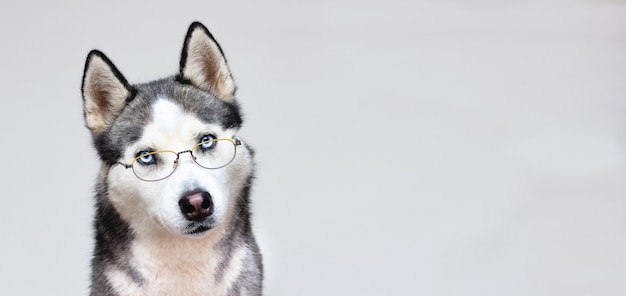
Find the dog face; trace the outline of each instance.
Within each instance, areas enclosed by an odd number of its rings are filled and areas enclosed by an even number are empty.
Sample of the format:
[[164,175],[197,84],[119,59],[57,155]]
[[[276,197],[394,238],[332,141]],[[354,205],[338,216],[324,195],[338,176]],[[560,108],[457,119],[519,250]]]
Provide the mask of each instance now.
[[167,231],[171,233],[187,235],[200,235],[224,223],[234,210],[235,200],[251,178],[253,164],[251,151],[236,135],[242,121],[235,98],[235,85],[220,47],[205,27],[195,22],[189,29],[184,43],[178,75],[144,84],[130,85],[105,55],[93,50],[87,58],[82,86],[86,125],[91,131],[96,149],[103,163],[103,177],[110,192],[108,198],[111,204],[135,230],[145,233]]

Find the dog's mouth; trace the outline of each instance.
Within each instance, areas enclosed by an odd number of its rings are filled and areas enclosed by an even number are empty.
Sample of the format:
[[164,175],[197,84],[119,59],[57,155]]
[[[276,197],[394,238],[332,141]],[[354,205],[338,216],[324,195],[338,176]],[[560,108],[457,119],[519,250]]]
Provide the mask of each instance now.
[[194,222],[190,223],[183,231],[184,234],[194,236],[203,234],[212,229],[212,221],[208,221],[204,223]]

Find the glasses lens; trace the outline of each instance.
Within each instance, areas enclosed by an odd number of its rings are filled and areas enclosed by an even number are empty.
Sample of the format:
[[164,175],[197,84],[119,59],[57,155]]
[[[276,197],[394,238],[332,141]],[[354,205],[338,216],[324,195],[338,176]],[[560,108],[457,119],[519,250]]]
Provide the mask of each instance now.
[[176,153],[168,151],[162,151],[160,152],[151,152],[139,155],[138,157],[133,160],[132,167],[133,171],[138,178],[147,181],[157,181],[166,178],[173,173],[177,165],[176,161],[177,157]]
[[223,167],[231,163],[236,154],[236,148],[234,141],[229,139],[215,139],[200,143],[193,148],[192,152],[196,163],[201,166],[208,169],[215,169]]

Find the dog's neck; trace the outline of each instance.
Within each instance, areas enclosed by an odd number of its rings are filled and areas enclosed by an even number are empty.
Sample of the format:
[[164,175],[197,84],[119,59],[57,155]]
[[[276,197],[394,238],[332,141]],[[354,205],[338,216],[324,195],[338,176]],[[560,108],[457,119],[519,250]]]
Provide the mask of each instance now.
[[176,234],[171,233],[165,230],[161,232],[141,233],[135,233],[136,237],[130,246],[134,261],[133,265],[136,265],[139,269],[142,265],[148,270],[176,270],[175,273],[179,273],[189,269],[215,270],[217,262],[217,260],[220,255],[219,248],[219,244],[224,236],[224,226],[221,225],[201,236],[197,237],[193,237]]
[[[119,287],[127,291],[136,291],[137,295],[157,295],[152,293],[158,293],[166,295],[194,295],[199,291],[215,291],[217,295],[222,295],[220,291],[226,294],[232,281],[236,278],[240,271],[241,262],[248,254],[249,250],[245,248],[234,248],[230,253],[222,251],[225,227],[221,225],[198,237],[183,236],[167,232],[137,233],[135,239],[130,247],[132,255],[129,264],[141,279],[140,283],[127,281],[127,287]],[[120,282],[120,277],[128,275],[114,272],[109,273],[108,277],[117,277],[113,282]]]

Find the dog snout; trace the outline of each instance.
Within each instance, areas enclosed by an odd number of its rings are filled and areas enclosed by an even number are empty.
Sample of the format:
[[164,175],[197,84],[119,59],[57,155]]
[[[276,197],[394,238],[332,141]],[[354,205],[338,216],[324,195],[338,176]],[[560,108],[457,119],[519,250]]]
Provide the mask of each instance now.
[[209,192],[197,190],[184,194],[183,196],[179,201],[179,205],[182,213],[186,218],[187,220],[194,221],[199,221],[211,215],[213,211],[213,204],[211,196]]

